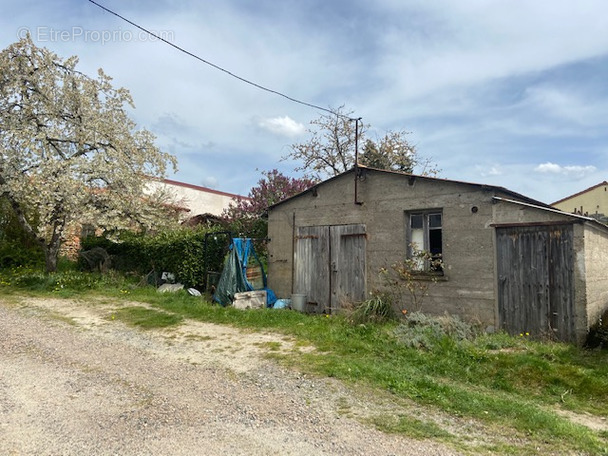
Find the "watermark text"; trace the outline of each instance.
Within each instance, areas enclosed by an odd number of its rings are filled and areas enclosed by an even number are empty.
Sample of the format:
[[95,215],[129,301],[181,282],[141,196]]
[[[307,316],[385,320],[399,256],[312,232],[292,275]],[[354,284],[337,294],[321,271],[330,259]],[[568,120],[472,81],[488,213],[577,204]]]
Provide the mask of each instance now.
[[99,43],[103,45],[107,43],[120,42],[153,41],[165,40],[173,43],[175,37],[174,31],[167,30],[161,31],[151,31],[153,34],[140,30],[106,29],[100,30],[88,29],[83,27],[77,26],[67,29],[61,29],[45,26],[40,26],[36,27],[20,27],[17,32],[17,38],[24,38],[29,34],[35,42],[60,42],[81,41],[93,43]]

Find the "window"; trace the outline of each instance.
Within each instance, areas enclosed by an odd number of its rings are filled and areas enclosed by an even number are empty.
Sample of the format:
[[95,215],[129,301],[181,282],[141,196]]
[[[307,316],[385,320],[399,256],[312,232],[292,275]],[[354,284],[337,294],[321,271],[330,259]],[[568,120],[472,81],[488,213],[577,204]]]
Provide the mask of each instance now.
[[442,272],[441,260],[442,258],[442,211],[433,210],[431,211],[411,212],[407,213],[408,230],[407,234],[408,240],[408,258],[413,261],[415,270],[426,271]]

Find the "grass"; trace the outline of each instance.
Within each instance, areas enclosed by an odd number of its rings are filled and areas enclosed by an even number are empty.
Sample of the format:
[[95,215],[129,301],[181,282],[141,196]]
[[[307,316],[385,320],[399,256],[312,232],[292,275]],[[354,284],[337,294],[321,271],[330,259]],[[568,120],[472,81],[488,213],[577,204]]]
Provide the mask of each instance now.
[[378,416],[371,419],[372,424],[385,432],[405,435],[417,439],[424,439],[433,438],[443,440],[452,440],[453,436],[447,431],[432,421],[424,420],[405,415],[400,415],[396,417]]
[[466,453],[489,452],[496,454],[608,454],[608,433],[577,424],[558,414],[558,410],[601,421],[608,413],[608,351],[592,351],[561,343],[531,341],[524,336],[514,337],[503,334],[484,335],[464,340],[434,332],[432,343],[413,345],[406,342],[397,322],[354,323],[347,318],[306,315],[286,310],[240,310],[211,305],[186,293],[160,294],[149,288],[140,288],[121,278],[96,278],[89,287],[86,279],[69,279],[78,285],[56,290],[57,279],[47,280],[46,288],[27,281],[10,284],[0,275],[0,288],[6,292],[74,296],[104,296],[115,301],[140,301],[149,304],[145,308],[129,304],[115,312],[115,318],[141,328],[159,328],[178,324],[185,318],[256,330],[272,331],[297,338],[298,344],[315,346],[316,350],[297,353],[278,353],[272,343],[267,347],[275,358],[306,373],[336,378],[424,408],[432,415],[455,418],[476,423],[487,434],[476,440],[447,428],[438,420],[405,413],[387,413],[371,416],[371,423],[383,431],[442,441]]
[[136,306],[127,307],[116,310],[109,318],[112,320],[116,319],[129,325],[145,329],[158,329],[167,327],[177,325],[183,321],[183,317],[175,314]]

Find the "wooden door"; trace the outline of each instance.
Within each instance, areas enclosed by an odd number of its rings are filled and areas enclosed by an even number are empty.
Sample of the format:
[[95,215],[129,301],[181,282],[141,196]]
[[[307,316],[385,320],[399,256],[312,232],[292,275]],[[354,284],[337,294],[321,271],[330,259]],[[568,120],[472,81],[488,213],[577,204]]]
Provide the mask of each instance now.
[[365,299],[366,281],[365,265],[366,237],[364,225],[330,226],[331,258],[331,278],[330,287],[331,293],[330,306],[332,311],[353,303],[361,302]]
[[365,299],[366,282],[365,263],[366,238],[364,225],[340,225],[336,226],[319,226],[299,227],[297,232],[294,264],[295,268],[295,275],[294,292],[300,294],[306,294],[309,305],[309,311],[320,313],[331,313],[337,311],[346,303],[359,302]]
[[501,328],[512,334],[528,333],[538,336],[551,336],[568,342],[574,338],[573,230],[572,225],[560,225],[544,226],[531,226],[498,227],[496,231],[497,239],[497,264],[499,320]]
[[329,269],[330,257],[329,228],[324,226],[298,227],[294,262],[295,270],[294,293],[307,295],[307,302],[313,303],[314,309],[307,309],[321,314],[325,309],[330,293],[330,278]]

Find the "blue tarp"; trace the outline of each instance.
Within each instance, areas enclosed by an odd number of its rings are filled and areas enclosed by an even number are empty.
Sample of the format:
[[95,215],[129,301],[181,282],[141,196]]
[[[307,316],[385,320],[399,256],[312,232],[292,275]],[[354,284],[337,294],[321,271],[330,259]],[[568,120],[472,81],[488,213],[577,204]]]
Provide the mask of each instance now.
[[262,264],[257,256],[254,249],[252,240],[249,238],[233,238],[230,248],[230,253],[226,260],[216,291],[213,297],[214,300],[223,306],[230,305],[234,299],[234,294],[239,292],[248,291],[253,291],[255,288],[253,284],[247,280],[247,267],[254,262],[260,267],[262,278],[263,288],[267,293],[267,306],[271,307],[277,299],[273,291],[267,288],[267,277]]

